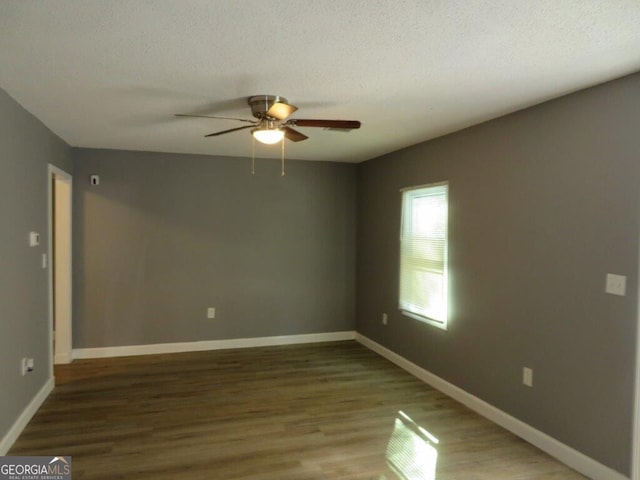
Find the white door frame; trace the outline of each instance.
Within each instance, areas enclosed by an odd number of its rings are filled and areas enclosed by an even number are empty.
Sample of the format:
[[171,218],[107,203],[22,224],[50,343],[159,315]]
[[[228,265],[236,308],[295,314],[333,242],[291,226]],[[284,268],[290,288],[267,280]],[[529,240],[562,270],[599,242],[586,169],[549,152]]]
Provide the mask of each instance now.
[[[633,430],[631,464],[631,480],[640,480],[640,284],[638,287],[638,302],[636,327],[637,331],[636,344],[635,381],[634,409]],[[640,277],[640,264],[638,267],[638,277]]]
[[[72,262],[71,258],[72,226],[72,176],[68,173],[53,165],[49,164],[47,173],[48,193],[48,233],[49,285],[49,344],[52,351],[54,343],[53,339],[54,317],[54,305],[64,305],[63,311],[56,316],[56,328],[55,351],[52,352],[50,364],[50,373],[53,378],[53,364],[70,363],[72,359],[72,315],[71,311],[72,303]],[[62,262],[58,261],[54,268],[54,238],[53,211],[54,207],[58,210],[64,210],[67,220],[64,231],[58,234],[58,240],[62,239],[65,243],[65,247],[68,251],[67,259]],[[58,194],[58,206],[54,206],[54,182],[58,182],[68,188],[68,194],[63,197],[61,206]],[[59,275],[63,275],[64,281],[55,290],[55,294],[58,301],[54,304],[54,280],[55,269]]]

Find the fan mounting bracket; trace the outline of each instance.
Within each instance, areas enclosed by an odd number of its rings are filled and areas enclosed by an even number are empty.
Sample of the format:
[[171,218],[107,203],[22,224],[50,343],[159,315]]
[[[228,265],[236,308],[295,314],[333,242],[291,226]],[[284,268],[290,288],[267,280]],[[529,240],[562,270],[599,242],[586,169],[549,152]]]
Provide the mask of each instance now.
[[288,102],[286,98],[276,95],[257,95],[249,97],[248,102],[254,117],[260,119],[267,117],[266,112],[272,107],[274,103],[283,103],[287,104]]

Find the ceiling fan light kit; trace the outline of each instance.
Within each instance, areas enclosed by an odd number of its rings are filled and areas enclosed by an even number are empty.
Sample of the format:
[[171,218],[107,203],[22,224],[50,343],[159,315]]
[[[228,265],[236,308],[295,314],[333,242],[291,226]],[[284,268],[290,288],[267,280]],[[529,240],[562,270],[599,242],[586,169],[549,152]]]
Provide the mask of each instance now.
[[250,131],[254,138],[260,142],[264,144],[271,145],[283,140],[285,135],[283,130],[278,129],[260,128],[256,128]]
[[[264,116],[256,118],[262,119],[261,120],[258,127],[251,130],[253,137],[260,142],[264,144],[271,145],[283,140],[285,134],[284,130],[280,129],[278,125],[276,125],[276,121],[273,117]],[[254,111],[254,117],[256,114]]]
[[251,133],[254,139],[264,144],[271,145],[282,141],[282,161],[283,165],[282,174],[284,176],[284,138],[296,142],[308,139],[306,135],[292,128],[293,126],[302,127],[317,127],[332,130],[347,130],[358,129],[361,125],[360,121],[345,120],[295,119],[287,120],[289,116],[298,110],[296,106],[288,103],[286,98],[275,95],[255,95],[247,99],[253,115],[257,120],[201,115],[177,114],[175,116],[188,117],[200,117],[239,121],[250,124],[212,133],[204,137],[212,137],[251,128]]

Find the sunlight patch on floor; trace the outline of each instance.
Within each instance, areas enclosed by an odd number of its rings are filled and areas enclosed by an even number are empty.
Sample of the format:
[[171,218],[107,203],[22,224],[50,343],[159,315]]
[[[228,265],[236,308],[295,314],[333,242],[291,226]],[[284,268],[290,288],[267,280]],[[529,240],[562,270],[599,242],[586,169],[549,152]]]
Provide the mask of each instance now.
[[438,451],[434,445],[438,445],[438,439],[416,423],[407,415],[400,410],[395,420],[394,428],[388,443],[386,454],[386,463],[398,478],[402,480],[435,480]]

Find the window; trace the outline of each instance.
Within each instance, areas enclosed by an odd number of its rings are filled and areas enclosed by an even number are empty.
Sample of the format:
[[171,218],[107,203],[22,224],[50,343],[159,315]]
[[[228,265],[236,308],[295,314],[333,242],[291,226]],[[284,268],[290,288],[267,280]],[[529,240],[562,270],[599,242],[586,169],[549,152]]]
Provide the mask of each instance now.
[[402,220],[400,244],[400,277],[399,308],[404,314],[421,321],[446,329],[447,319],[447,234],[448,212],[448,184],[444,183],[406,189],[402,191]]

